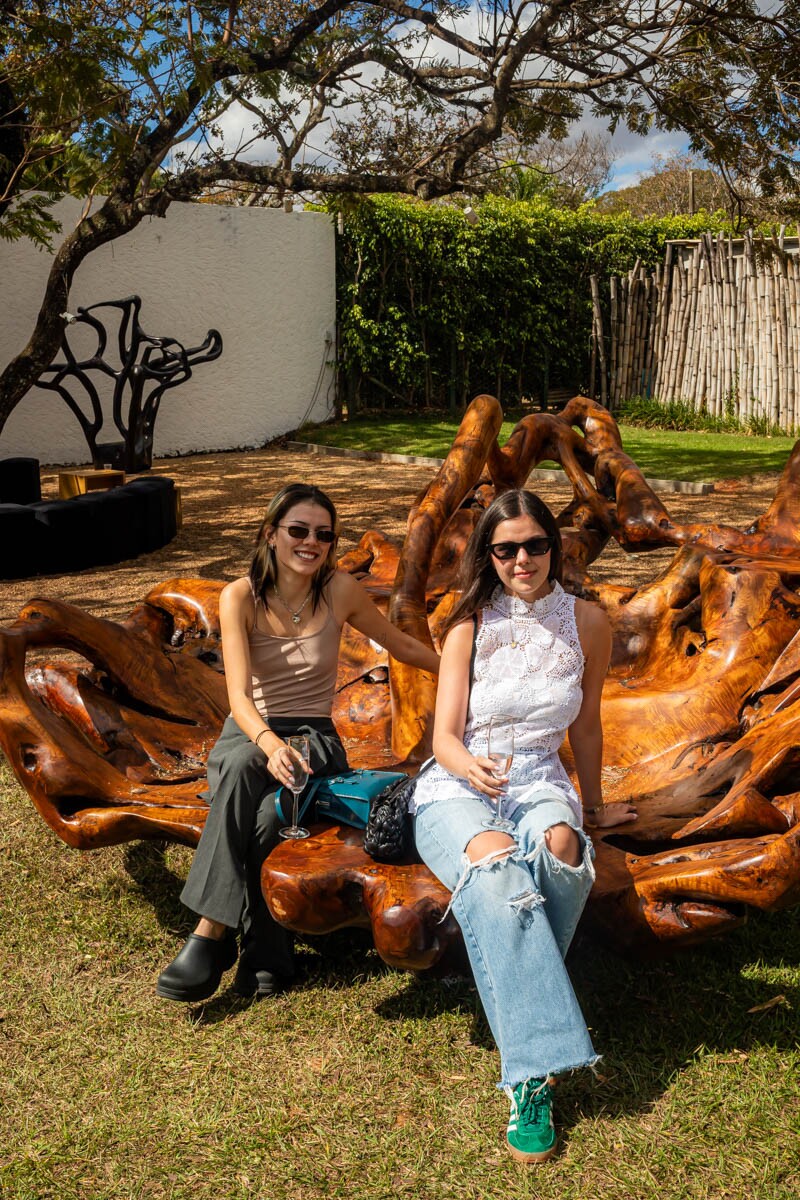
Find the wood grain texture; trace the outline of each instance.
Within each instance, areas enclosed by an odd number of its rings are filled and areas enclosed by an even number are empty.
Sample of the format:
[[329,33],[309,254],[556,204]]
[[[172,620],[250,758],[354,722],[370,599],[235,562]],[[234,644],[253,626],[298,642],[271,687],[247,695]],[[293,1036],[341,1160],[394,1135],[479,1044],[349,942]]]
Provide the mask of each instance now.
[[[687,944],[723,932],[741,922],[749,908],[776,909],[800,902],[800,443],[795,446],[768,510],[748,528],[674,521],[622,447],[614,418],[592,400],[576,396],[561,413],[526,416],[502,448],[496,440],[502,417],[497,401],[482,395],[470,406],[449,458],[411,510],[402,548],[371,530],[342,561],[400,627],[431,644],[453,599],[453,577],[474,522],[498,490],[523,484],[531,468],[546,458],[562,463],[574,496],[561,514],[566,588],[605,607],[613,628],[613,658],[603,698],[605,799],[633,800],[640,810],[637,824],[595,833],[597,877],[586,918],[620,946]],[[151,836],[196,844],[205,818],[205,760],[227,711],[219,638],[218,601],[221,583],[173,579],[154,588],[123,623],[109,622],[58,602],[32,600],[0,634],[0,744],[46,822],[70,845],[85,848]],[[462,950],[453,918],[440,925],[447,895],[421,864],[380,865],[367,858],[354,831],[320,826],[308,842],[278,847],[266,862],[263,888],[276,918],[293,929],[314,934],[349,924],[368,926],[385,961],[423,972],[452,969]],[[342,642],[334,714],[353,766],[417,766],[429,746],[435,681],[394,661],[362,636],[348,630]],[[611,539],[630,552],[674,546],[675,559],[654,581],[640,588],[593,583],[591,566]]]
[[285,842],[275,848],[264,865],[262,880],[271,913],[279,923],[302,933],[325,933],[349,925],[371,928],[376,949],[387,964],[420,973],[443,974],[466,969],[466,957],[455,918],[446,912],[450,894],[420,862],[411,859],[389,866],[372,861],[363,851],[363,833],[341,826],[311,825],[311,836],[302,842]]

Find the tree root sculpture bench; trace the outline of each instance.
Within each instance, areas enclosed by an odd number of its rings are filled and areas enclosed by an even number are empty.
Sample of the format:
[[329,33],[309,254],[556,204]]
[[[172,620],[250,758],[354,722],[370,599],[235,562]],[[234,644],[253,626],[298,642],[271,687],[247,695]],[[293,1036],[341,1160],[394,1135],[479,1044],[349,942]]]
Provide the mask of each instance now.
[[467,959],[460,930],[451,912],[445,916],[450,894],[421,862],[409,860],[390,864],[375,862],[363,851],[363,833],[348,827],[328,824],[311,824],[309,839],[281,844],[267,857],[262,873],[262,886],[272,917],[289,929],[307,935],[328,933],[347,926],[370,928],[376,950],[387,964],[422,975],[468,973]]
[[[473,401],[447,459],[413,509],[402,548],[370,530],[339,565],[361,579],[399,628],[432,644],[453,599],[453,575],[477,516],[496,491],[523,483],[538,461],[556,459],[573,485],[574,499],[558,517],[565,543],[565,587],[604,606],[613,627],[613,655],[603,699],[606,800],[634,800],[641,814],[635,826],[595,832],[597,878],[585,918],[621,949],[689,944],[736,927],[750,909],[781,909],[800,903],[800,445],[795,446],[768,511],[745,532],[724,525],[677,525],[622,448],[613,417],[593,401],[575,396],[560,414],[536,413],[520,422],[502,449],[495,440],[503,417],[497,401],[484,395]],[[228,709],[221,667],[217,602],[222,584],[201,580],[172,580],[154,587],[123,623],[106,621],[54,600],[32,600],[0,634],[0,745],[42,816],[67,844],[85,849],[145,837],[197,843],[207,810],[202,793],[206,759]],[[319,826],[304,847],[280,846],[268,857],[262,881],[274,917],[290,928],[313,935],[350,925],[369,928],[385,961],[417,971],[448,971],[461,955],[460,935],[451,915],[442,923],[448,895],[419,862],[383,867],[367,858],[355,831]],[[388,658],[366,639],[350,631],[342,642],[333,715],[353,766],[416,766],[428,753],[436,680]],[[652,582],[638,589],[593,583],[589,568],[612,537],[626,550],[674,546],[675,560]],[[72,650],[82,658],[75,665],[46,659],[49,647]]]

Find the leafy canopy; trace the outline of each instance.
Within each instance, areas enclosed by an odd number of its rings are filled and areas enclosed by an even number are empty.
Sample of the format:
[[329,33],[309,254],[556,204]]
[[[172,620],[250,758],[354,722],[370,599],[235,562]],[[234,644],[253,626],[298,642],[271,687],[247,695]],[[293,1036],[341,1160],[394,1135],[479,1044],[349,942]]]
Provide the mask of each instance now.
[[476,0],[360,0],[252,0],[179,4],[160,0],[0,0],[0,234],[46,239],[54,227],[47,208],[57,195],[101,193],[152,212],[220,185],[263,199],[289,192],[403,192],[426,197],[486,189],[497,166],[486,154],[496,140],[511,137],[519,146],[564,138],[587,109],[612,128],[623,124],[644,134],[656,126],[687,132],[693,150],[721,170],[746,171],[766,193],[796,191],[798,110],[798,0],[766,6],[753,0],[558,0],[548,3]]

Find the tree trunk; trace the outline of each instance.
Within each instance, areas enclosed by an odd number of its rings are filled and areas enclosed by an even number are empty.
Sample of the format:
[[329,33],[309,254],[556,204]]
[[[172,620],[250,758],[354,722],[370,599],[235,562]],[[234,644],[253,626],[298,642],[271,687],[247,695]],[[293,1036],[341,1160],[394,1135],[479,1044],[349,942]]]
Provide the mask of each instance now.
[[64,329],[63,313],[68,309],[69,293],[75,272],[87,256],[97,248],[131,231],[148,215],[164,216],[171,200],[163,194],[141,201],[125,202],[117,193],[108,197],[97,212],[83,219],[65,239],[54,257],[34,330],[26,346],[9,363],[0,375],[0,436],[10,415],[28,392],[37,382],[42,372],[55,358],[61,345]]

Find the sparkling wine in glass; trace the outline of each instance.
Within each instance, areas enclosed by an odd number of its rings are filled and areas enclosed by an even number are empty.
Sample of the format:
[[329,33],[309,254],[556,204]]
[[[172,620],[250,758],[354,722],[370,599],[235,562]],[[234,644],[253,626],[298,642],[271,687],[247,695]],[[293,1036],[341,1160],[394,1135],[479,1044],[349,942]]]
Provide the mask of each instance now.
[[280,837],[287,839],[301,839],[309,836],[309,831],[298,824],[298,814],[299,798],[307,783],[309,776],[307,769],[309,763],[310,749],[309,739],[307,735],[294,735],[286,738],[286,743],[292,756],[292,777],[291,790],[293,795],[292,810],[292,824],[279,830]]
[[[513,760],[514,750],[514,719],[508,715],[496,714],[491,717],[489,725],[487,755],[493,763],[493,773],[498,779],[508,774]],[[502,817],[503,796],[502,791],[496,798],[497,812],[491,819],[484,822],[484,827],[509,831],[514,829],[513,824]]]

